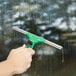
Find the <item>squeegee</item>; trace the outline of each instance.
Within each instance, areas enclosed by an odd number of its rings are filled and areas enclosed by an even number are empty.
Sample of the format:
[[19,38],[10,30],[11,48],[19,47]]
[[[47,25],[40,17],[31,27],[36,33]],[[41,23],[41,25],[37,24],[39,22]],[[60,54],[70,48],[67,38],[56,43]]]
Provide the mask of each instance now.
[[38,43],[44,43],[49,45],[60,50],[63,48],[62,46],[50,41],[45,39],[42,37],[40,37],[36,35],[24,30],[17,27],[18,26],[13,26],[12,29],[21,33],[25,35],[26,37],[27,35],[28,41],[29,39],[32,43],[32,45],[28,47],[32,48]]

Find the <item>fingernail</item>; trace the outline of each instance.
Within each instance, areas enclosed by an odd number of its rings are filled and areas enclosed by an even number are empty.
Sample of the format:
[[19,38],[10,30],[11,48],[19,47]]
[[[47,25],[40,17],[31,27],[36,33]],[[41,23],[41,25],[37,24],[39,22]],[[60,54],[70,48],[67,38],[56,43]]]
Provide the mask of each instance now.
[[23,46],[24,47],[26,47],[25,43]]

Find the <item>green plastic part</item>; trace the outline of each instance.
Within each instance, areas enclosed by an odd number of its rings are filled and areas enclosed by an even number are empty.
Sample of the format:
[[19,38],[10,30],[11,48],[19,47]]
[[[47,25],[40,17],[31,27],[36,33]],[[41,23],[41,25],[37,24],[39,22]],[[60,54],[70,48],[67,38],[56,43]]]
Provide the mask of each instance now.
[[27,32],[25,35],[28,37],[28,41],[29,39],[32,43],[32,45],[31,46],[27,46],[27,47],[34,48],[35,45],[39,43],[44,43],[45,41],[45,39],[41,37],[35,35],[31,33]]

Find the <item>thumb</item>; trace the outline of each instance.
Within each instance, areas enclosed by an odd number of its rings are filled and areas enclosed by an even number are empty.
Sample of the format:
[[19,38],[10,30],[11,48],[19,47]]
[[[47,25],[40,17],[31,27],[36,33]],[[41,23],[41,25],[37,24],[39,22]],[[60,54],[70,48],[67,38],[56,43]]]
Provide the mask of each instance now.
[[22,47],[26,48],[24,47],[26,47],[25,43]]

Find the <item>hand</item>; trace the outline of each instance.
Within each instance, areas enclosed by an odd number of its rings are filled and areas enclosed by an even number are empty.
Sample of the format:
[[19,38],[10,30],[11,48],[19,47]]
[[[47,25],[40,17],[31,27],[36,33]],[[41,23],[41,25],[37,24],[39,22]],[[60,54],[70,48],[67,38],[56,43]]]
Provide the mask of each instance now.
[[32,59],[32,55],[36,54],[35,53],[34,50],[33,50],[30,48],[25,48],[25,45],[23,45],[23,46],[16,49],[12,49],[7,59],[14,68],[14,74],[19,74],[24,72],[28,70],[27,69],[31,66]]

